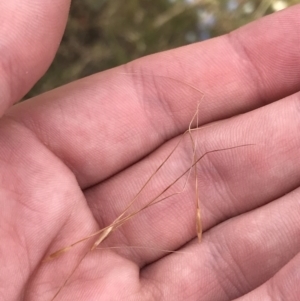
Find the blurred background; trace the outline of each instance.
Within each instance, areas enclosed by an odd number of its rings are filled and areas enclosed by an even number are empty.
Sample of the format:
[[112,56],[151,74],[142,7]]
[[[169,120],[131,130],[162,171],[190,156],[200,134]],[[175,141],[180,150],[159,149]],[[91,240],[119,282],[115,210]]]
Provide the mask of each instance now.
[[55,59],[48,71],[44,76],[26,96],[28,98],[88,75],[117,66],[146,55],[215,37],[231,31],[249,22],[268,14],[273,13],[300,2],[299,0],[184,0],[82,0],[73,0],[66,31]]

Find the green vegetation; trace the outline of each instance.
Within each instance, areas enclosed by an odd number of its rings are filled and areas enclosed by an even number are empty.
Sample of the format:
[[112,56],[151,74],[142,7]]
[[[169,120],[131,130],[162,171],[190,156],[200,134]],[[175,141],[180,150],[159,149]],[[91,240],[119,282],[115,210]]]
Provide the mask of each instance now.
[[269,0],[156,0],[131,0],[127,1],[113,0],[73,0],[66,31],[54,62],[46,74],[28,94],[27,98],[38,94],[77,79],[127,62],[142,56],[224,34],[253,20],[283,8],[300,2],[300,0],[275,1]]

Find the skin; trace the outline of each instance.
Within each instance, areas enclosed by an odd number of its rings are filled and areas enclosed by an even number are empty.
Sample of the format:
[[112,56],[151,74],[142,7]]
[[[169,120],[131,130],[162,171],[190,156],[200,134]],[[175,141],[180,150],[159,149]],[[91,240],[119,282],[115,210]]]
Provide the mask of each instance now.
[[[182,83],[155,75],[169,76],[196,86],[205,93],[199,112],[199,124],[208,126],[198,131],[197,157],[209,150],[249,143],[256,145],[207,155],[198,166],[199,184],[204,233],[202,243],[197,243],[195,213],[194,179],[190,179],[184,192],[142,212],[116,231],[103,243],[103,247],[123,246],[118,249],[95,250],[84,259],[56,300],[240,300],[298,300],[300,275],[300,163],[299,159],[300,97],[299,91],[300,77],[300,5],[262,19],[225,36],[143,58],[123,66],[75,82],[12,107],[43,74],[51,62],[63,33],[68,13],[69,2],[60,0],[42,1],[11,1],[0,2],[0,84],[1,88],[0,153],[1,189],[0,208],[0,300],[51,300],[88,247],[85,242],[55,260],[42,263],[45,256],[109,224],[115,219],[146,180],[172,149],[188,126],[202,93]],[[172,158],[168,168],[156,175],[156,179],[139,201],[145,202],[191,164],[192,153],[188,138]],[[181,251],[176,253],[165,253],[162,249]]]

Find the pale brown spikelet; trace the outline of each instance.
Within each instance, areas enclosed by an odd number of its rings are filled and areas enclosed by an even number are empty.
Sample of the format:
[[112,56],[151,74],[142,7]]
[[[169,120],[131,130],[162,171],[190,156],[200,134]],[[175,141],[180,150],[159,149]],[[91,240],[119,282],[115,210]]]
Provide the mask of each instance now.
[[106,230],[101,233],[99,237],[93,245],[91,249],[92,252],[101,242],[102,242],[108,237],[114,228],[113,223],[111,226],[106,229]]
[[49,261],[54,259],[58,257],[64,253],[68,252],[72,247],[70,246],[63,248],[51,254],[42,261],[44,262]]
[[202,237],[202,233],[203,229],[202,229],[201,212],[199,206],[196,211],[196,228],[198,240],[199,243],[201,243]]

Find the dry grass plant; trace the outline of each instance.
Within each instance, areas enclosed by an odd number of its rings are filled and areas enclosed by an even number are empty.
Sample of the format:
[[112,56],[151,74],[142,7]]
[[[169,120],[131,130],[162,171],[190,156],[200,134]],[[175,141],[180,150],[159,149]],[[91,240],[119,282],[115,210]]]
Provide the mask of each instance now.
[[[167,199],[182,193],[186,188],[188,181],[192,174],[194,175],[195,201],[195,234],[198,238],[199,243],[201,242],[202,234],[202,224],[199,187],[198,183],[197,166],[202,159],[209,154],[252,145],[255,144],[245,144],[207,151],[197,158],[197,147],[198,145],[197,132],[203,128],[209,127],[211,125],[199,127],[199,108],[204,97],[204,93],[202,91],[186,82],[183,82],[172,77],[155,75],[155,77],[159,77],[179,82],[189,87],[202,95],[198,102],[197,107],[187,129],[182,135],[178,142],[173,149],[150,176],[131,200],[119,216],[110,224],[96,232],[89,235],[51,254],[45,258],[44,262],[52,260],[71,250],[76,245],[94,238],[95,240],[91,247],[89,247],[80,260],[57,291],[51,300],[54,301],[61,291],[66,285],[76,270],[87,255],[94,250],[108,249],[100,247],[101,243],[111,235],[115,231],[123,225],[141,212],[152,206],[157,204]],[[188,135],[190,139],[192,147],[192,158],[190,166],[177,177],[158,194],[147,202],[140,208],[131,212],[130,211],[133,205],[138,199],[142,192],[155,176],[166,164],[182,142],[186,135]],[[187,176],[181,189],[166,196],[164,196],[177,182],[185,176]],[[160,249],[160,251],[168,253],[183,253],[185,252]],[[154,249],[149,246],[145,247],[139,246],[130,246],[130,248],[141,248]],[[109,247],[109,249],[118,249],[124,247],[114,246],[113,247]],[[123,76],[134,75],[134,73],[122,73]],[[143,74],[143,76],[154,76],[149,74]],[[196,124],[195,128],[192,128],[192,124]]]

